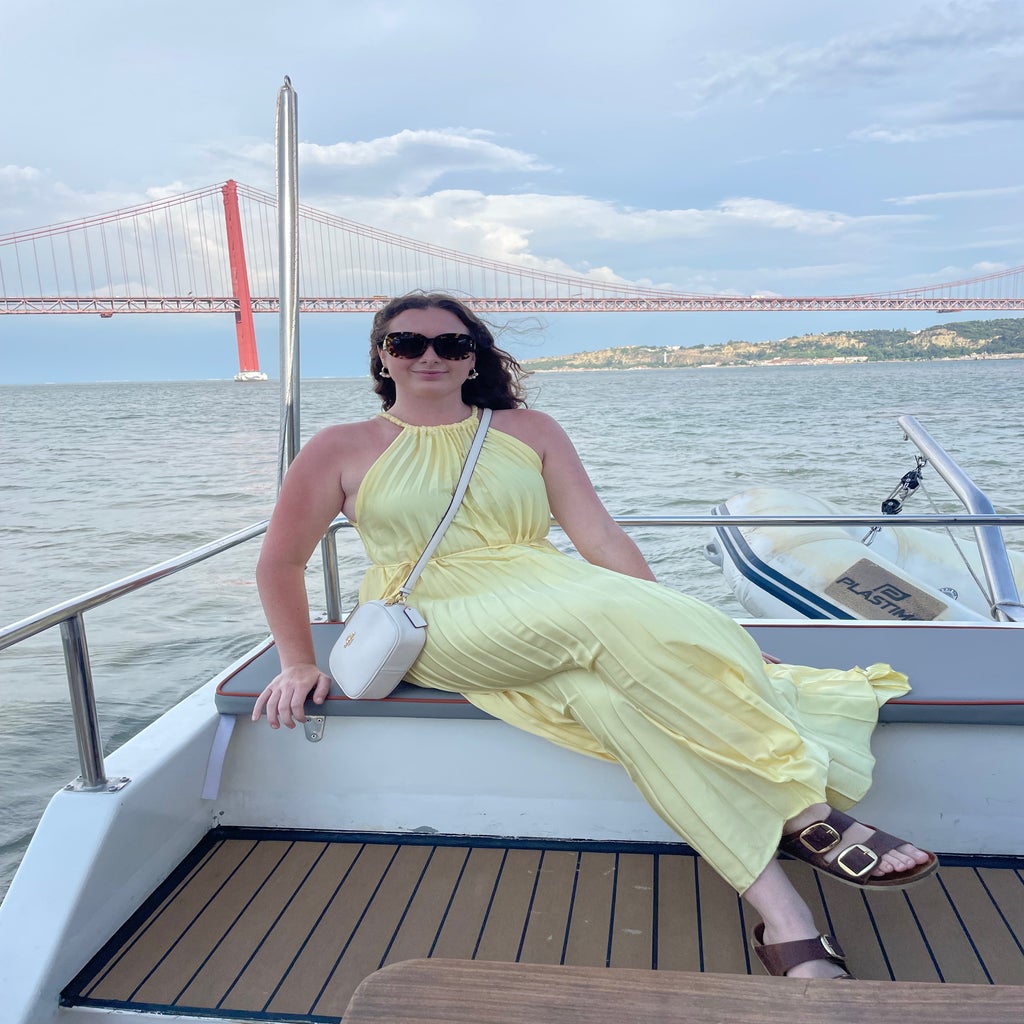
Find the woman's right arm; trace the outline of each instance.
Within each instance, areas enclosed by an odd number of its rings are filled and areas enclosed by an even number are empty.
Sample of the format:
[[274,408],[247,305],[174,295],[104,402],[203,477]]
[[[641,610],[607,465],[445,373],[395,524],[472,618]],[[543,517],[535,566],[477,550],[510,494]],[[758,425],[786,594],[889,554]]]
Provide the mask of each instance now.
[[282,670],[257,699],[252,716],[256,722],[265,710],[270,726],[294,728],[295,722],[305,722],[304,703],[312,690],[315,703],[322,703],[329,691],[330,678],[317,668],[311,633],[304,571],[313,549],[345,502],[340,476],[346,429],[334,426],[317,434],[303,447],[287,473],[264,540],[256,571],[259,595],[280,657]]

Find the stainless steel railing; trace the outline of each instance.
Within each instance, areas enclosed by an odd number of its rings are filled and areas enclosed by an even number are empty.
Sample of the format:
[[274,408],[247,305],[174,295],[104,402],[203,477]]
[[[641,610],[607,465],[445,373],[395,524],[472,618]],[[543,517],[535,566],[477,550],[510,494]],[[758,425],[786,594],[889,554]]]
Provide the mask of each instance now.
[[[900,515],[897,520],[892,515],[862,516],[809,515],[700,515],[678,516],[613,516],[614,522],[625,527],[696,527],[715,528],[723,526],[864,526],[987,527],[996,531],[1002,526],[1024,526],[1024,514],[999,514],[992,511],[982,514],[944,514]],[[345,517],[339,517],[331,523],[321,543],[327,618],[331,621],[340,621],[343,616],[340,582],[337,575],[337,550],[335,537],[338,530],[353,526]],[[1003,547],[1003,555],[1009,574],[1009,582],[1002,585],[1016,595],[1014,579]]]
[[[1024,612],[1002,535],[998,527],[982,524],[976,519],[973,525],[984,572],[990,588],[993,612],[996,618],[1013,621],[1024,621]],[[987,516],[994,513],[994,507],[988,498],[967,474],[918,421],[914,416],[900,416],[897,421],[906,435],[932,465],[969,512]]]
[[174,574],[263,534],[268,526],[264,521],[37,613],[0,630],[0,652],[55,626],[60,626],[66,671],[82,775],[76,789],[95,791],[108,789],[108,782],[104,769],[91,667],[84,621],[84,613]]
[[[0,629],[0,652],[54,627],[60,627],[82,777],[73,788],[85,791],[104,791],[111,788],[104,769],[90,659],[84,621],[84,613],[214,557],[264,534],[268,524],[263,521],[52,607]],[[970,526],[976,529],[1024,526],[1024,514],[974,514],[875,516],[743,516],[719,515],[657,516],[617,516],[615,521],[626,527],[802,526]],[[338,574],[336,533],[353,525],[341,516],[332,522],[321,545],[327,618],[333,621],[342,619],[341,590]],[[1012,599],[1002,606],[1000,618],[1022,620],[1013,611],[1019,607],[1012,572],[1006,590]]]
[[[987,504],[987,508],[960,514],[882,515],[860,516],[824,515],[701,515],[679,516],[613,516],[615,522],[624,527],[665,527],[778,526],[895,527],[910,526],[933,527],[971,527],[975,529],[980,548],[984,537],[983,568],[992,593],[994,618],[1012,621],[1024,621],[1024,615],[1000,527],[1024,526],[1024,514],[998,514],[981,492],[977,491]],[[335,622],[341,618],[340,588],[336,571],[337,560],[334,536],[338,530],[352,525],[347,519],[339,518],[332,522],[322,543],[328,618]]]

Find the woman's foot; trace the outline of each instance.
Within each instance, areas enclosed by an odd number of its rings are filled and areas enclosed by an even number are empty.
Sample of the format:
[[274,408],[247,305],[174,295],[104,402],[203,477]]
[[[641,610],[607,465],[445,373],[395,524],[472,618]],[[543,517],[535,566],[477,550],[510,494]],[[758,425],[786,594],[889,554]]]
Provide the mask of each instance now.
[[939,867],[935,855],[832,809],[826,804],[816,804],[785,823],[780,849],[848,883],[870,887],[897,887],[918,881],[934,872]]
[[830,979],[845,979],[852,978],[845,965],[845,954],[833,936],[819,934],[812,924],[803,923],[790,926],[777,926],[770,929],[767,924],[759,924],[754,928],[752,947],[768,973],[773,976]]
[[820,936],[812,911],[793,886],[778,860],[772,859],[743,894],[763,923],[755,927],[752,938],[752,948],[770,975],[777,976],[839,978],[847,976],[842,951],[832,936]]

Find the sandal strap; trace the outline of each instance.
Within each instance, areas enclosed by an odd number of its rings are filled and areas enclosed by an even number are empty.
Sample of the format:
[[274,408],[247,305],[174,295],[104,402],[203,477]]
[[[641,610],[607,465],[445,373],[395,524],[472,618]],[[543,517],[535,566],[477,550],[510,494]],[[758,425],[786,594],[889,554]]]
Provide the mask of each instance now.
[[841,843],[843,834],[853,825],[858,823],[855,818],[832,808],[824,820],[815,822],[798,832],[783,837],[780,847],[783,851],[808,861],[832,873],[854,880],[865,878],[879,862],[882,855],[902,845],[907,841],[878,829],[862,843],[851,843],[844,847],[832,861],[827,861],[825,855]]
[[773,976],[785,976],[788,971],[799,964],[819,960],[827,961],[846,971],[845,954],[835,937],[830,934],[821,934],[817,938],[791,941],[772,944],[763,944],[764,924],[756,925],[754,932],[754,949],[766,970]]

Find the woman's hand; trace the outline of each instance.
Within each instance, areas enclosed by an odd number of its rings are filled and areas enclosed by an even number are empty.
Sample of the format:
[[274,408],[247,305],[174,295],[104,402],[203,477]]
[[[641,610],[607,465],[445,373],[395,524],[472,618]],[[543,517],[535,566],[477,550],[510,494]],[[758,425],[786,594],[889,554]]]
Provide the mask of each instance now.
[[313,703],[322,704],[328,695],[331,681],[330,677],[320,671],[316,664],[297,664],[286,669],[276,676],[256,700],[252,716],[254,722],[259,720],[265,709],[270,727],[276,730],[282,724],[292,730],[297,722],[305,723],[307,720],[303,705],[312,690]]
[[781,663],[780,659],[770,654],[761,651],[761,656],[763,660],[766,664],[779,664]]

